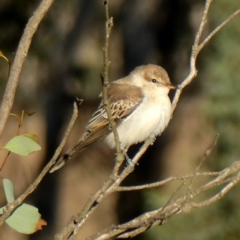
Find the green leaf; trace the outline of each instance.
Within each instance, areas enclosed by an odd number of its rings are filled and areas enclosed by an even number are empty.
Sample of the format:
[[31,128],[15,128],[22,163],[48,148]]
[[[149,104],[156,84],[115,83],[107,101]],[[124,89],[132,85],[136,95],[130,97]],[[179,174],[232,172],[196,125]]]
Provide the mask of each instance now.
[[6,219],[7,224],[17,231],[21,233],[28,234],[34,233],[37,229],[37,225],[39,221],[41,216],[39,213],[37,208],[33,206],[26,204],[22,204],[12,213],[10,217]]
[[12,183],[9,179],[3,179],[3,185],[5,193],[6,198],[8,203],[11,203],[15,201],[14,192],[14,187]]
[[20,136],[23,136],[27,137],[31,139],[35,142],[38,143],[39,141],[38,136],[34,134],[23,134]]
[[28,137],[20,135],[13,138],[5,145],[4,149],[10,150],[9,151],[22,156],[27,156],[36,151],[42,150],[41,149],[40,145],[35,142],[35,141]]

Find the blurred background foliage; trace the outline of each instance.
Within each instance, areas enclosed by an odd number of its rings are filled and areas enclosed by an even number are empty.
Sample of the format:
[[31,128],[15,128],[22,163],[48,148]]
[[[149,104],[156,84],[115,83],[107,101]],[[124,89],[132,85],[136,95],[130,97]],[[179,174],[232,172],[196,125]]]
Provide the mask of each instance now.
[[[102,49],[104,42],[104,8],[101,0],[60,0],[55,2],[41,24],[33,39],[29,54],[22,72],[14,106],[12,112],[19,113],[23,110],[37,112],[34,116],[26,119],[21,131],[35,133],[40,137],[44,151],[31,157],[18,159],[12,154],[0,175],[9,178],[14,182],[17,196],[27,187],[50,158],[60,140],[71,113],[73,100],[76,95],[85,100],[80,109],[80,116],[66,149],[74,145],[82,132],[86,123],[99,102],[98,95],[101,90],[100,74],[103,70]],[[239,91],[240,85],[238,69],[239,63],[239,17],[231,22],[215,36],[202,52],[198,60],[198,76],[191,85],[186,88],[168,128],[143,157],[133,174],[126,179],[125,185],[134,185],[152,182],[170,176],[192,173],[207,148],[214,139],[216,132],[220,133],[220,138],[217,146],[201,170],[214,171],[220,170],[239,158],[240,154],[238,136],[240,111],[238,106],[240,99]],[[177,0],[120,0],[110,1],[110,14],[114,19],[114,26],[111,37],[110,52],[110,79],[114,80],[126,75],[135,67],[142,64],[153,63],[162,65],[168,72],[173,83],[180,83],[189,72],[189,56],[194,37],[201,17],[204,1]],[[108,149],[103,142],[99,142],[76,157],[79,161],[72,161],[56,174],[48,175],[34,194],[26,200],[39,208],[43,218],[47,220],[48,225],[44,230],[29,237],[15,232],[6,226],[0,229],[0,239],[24,240],[29,239],[53,239],[53,234],[63,228],[71,216],[80,210],[87,200],[101,185],[113,167],[114,152]],[[178,216],[168,220],[167,224],[150,230],[133,239],[150,239],[172,240],[176,239],[195,240],[233,240],[240,239],[240,234],[238,224],[240,217],[239,187],[235,187],[225,198],[212,206],[197,210],[182,216]],[[157,208],[165,204],[178,185],[171,184],[161,188],[138,192],[117,194],[107,199],[91,218],[89,223],[77,239],[82,239],[112,224],[129,220],[148,210]],[[26,1],[2,0],[0,4],[0,48],[9,59],[13,59],[19,41],[27,21],[40,1]],[[231,2],[220,0],[213,3],[210,12],[205,36],[240,6],[238,1]],[[7,63],[0,59],[0,94],[4,92],[8,71]],[[1,140],[1,145],[14,135],[17,125],[16,121],[10,119]],[[130,155],[134,154],[139,146],[130,148]],[[208,196],[217,192],[221,188],[215,188]],[[203,180],[195,183],[197,187]]]

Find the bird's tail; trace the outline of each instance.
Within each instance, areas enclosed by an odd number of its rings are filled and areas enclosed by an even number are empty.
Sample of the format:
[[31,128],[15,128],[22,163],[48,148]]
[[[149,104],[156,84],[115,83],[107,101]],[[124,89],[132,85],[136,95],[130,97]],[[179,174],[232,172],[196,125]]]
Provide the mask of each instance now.
[[49,173],[52,173],[56,171],[62,167],[63,166],[64,166],[67,161],[68,160],[63,157],[65,156],[62,156],[53,166],[50,170]]
[[97,131],[95,131],[93,132],[89,130],[85,132],[79,140],[79,141],[72,150],[65,154],[58,160],[57,161],[50,170],[49,172],[52,173],[59,169],[63,166],[65,165],[65,163],[77,153],[82,151],[83,150],[89,145],[93,143],[102,138],[105,134],[107,128],[107,132],[109,132],[110,131],[108,127],[102,131],[95,132]]
[[77,153],[85,149],[87,147],[81,143],[83,142],[79,142],[70,152],[65,154],[59,159],[57,161],[50,170],[49,172],[52,173],[56,171],[65,165],[67,161],[71,158]]

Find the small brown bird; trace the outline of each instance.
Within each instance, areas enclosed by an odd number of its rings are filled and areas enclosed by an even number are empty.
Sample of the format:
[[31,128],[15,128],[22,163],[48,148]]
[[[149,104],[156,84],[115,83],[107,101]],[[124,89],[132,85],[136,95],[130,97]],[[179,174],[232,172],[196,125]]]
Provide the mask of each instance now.
[[[167,73],[162,67],[151,64],[136,67],[128,76],[127,76],[109,84],[107,91],[112,116],[116,123],[119,138],[122,149],[127,148],[132,145],[143,141],[150,137],[154,137],[161,134],[168,124],[171,117],[171,102],[168,96],[169,90],[175,88],[170,81]],[[59,169],[74,155],[84,149],[89,145],[100,139],[104,138],[108,145],[112,148],[115,146],[114,136],[109,127],[108,117],[102,102],[101,102],[97,110],[93,115],[88,124],[84,133],[74,148],[66,154],[62,156],[50,170],[51,173]]]

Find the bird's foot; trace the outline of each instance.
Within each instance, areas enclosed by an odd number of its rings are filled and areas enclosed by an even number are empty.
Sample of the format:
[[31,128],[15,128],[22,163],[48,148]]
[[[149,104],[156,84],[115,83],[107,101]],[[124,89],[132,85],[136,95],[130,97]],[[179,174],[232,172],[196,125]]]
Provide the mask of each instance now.
[[126,154],[128,153],[125,153],[125,158],[126,160],[128,165],[133,166],[134,165],[131,158]]
[[126,148],[122,149],[122,150],[126,160],[127,164],[128,165],[132,167],[134,167],[134,165],[138,165],[138,163],[136,164],[133,163],[132,159],[128,156],[127,152],[128,148]]

